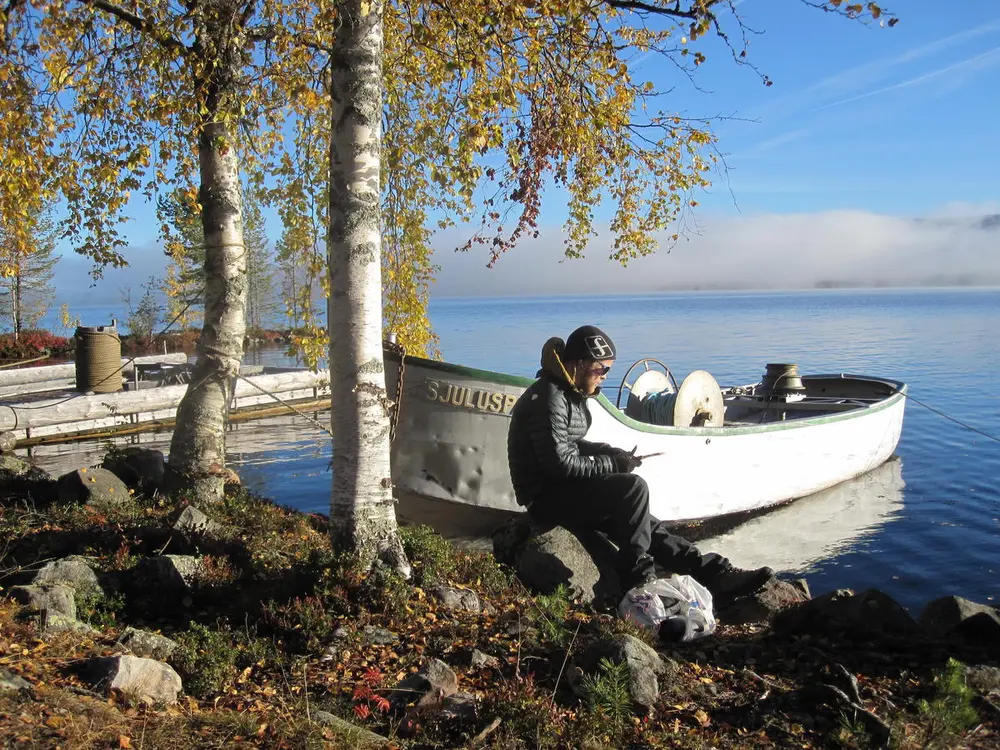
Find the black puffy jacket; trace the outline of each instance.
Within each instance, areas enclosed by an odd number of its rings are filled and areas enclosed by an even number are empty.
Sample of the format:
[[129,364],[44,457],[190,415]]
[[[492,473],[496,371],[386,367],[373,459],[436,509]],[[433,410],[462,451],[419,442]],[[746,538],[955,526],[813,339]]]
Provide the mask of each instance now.
[[[615,473],[617,464],[608,453],[611,449],[607,444],[590,442],[583,439],[591,423],[585,396],[550,366],[538,372],[538,379],[519,398],[512,410],[508,438],[508,463],[518,504],[529,506],[554,484],[571,479],[580,479]],[[543,352],[543,366],[550,362]]]

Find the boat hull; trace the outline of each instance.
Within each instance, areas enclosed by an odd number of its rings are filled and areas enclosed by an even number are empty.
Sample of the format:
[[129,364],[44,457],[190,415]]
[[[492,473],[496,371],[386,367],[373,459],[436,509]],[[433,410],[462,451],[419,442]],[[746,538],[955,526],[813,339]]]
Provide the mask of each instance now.
[[[787,421],[719,427],[669,427],[649,425],[629,419],[602,396],[588,401],[593,420],[587,439],[646,454],[664,452],[662,456],[647,459],[636,471],[650,485],[650,512],[661,520],[682,522],[755,511],[820,491],[877,467],[891,457],[901,435],[906,385],[895,381],[846,375],[804,377],[810,388],[832,396],[836,388],[848,396],[860,393],[884,393],[884,397],[866,407]],[[506,442],[513,402],[533,380],[407,357],[392,453],[393,480],[398,491],[461,504],[506,511],[519,511],[508,472]],[[387,354],[387,383],[392,394],[398,381],[398,358]]]

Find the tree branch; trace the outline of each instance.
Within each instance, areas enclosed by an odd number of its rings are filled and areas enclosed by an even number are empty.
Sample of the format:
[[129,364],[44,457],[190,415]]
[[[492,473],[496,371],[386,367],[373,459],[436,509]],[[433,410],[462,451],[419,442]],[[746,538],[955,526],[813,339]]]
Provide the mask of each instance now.
[[682,10],[679,3],[675,4],[674,8],[669,8],[639,0],[603,0],[611,7],[624,10],[633,10],[648,13],[679,18],[695,19],[706,15],[707,8],[713,3],[706,3],[704,9],[698,9],[690,8],[686,10]]
[[131,26],[140,33],[147,34],[166,47],[179,50],[185,53],[189,51],[187,46],[181,41],[157,28],[156,24],[106,0],[85,0],[85,4],[104,11]]

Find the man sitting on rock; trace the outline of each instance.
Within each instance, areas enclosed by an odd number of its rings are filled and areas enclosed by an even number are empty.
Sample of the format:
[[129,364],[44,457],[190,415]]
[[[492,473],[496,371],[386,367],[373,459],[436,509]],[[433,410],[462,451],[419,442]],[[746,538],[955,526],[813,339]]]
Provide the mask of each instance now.
[[638,457],[620,448],[584,440],[592,420],[585,401],[598,394],[617,354],[611,338],[597,327],[587,325],[574,330],[565,342],[553,337],[544,344],[538,378],[514,404],[508,436],[508,462],[518,503],[526,507],[531,518],[545,525],[560,525],[572,530],[595,530],[605,533],[618,548],[618,575],[626,590],[656,579],[655,562],[671,573],[689,574],[709,589],[717,600],[727,600],[756,591],[774,575],[771,569],[744,570],[733,567],[727,559],[715,553],[702,554],[694,545],[675,535],[649,514],[649,489],[644,479],[632,473],[642,463]]

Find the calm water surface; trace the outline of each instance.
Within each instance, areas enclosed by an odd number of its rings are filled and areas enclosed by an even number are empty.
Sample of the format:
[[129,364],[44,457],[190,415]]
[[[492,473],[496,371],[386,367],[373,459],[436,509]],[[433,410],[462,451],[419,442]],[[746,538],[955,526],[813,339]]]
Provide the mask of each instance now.
[[[469,366],[524,375],[534,375],[542,342],[551,335],[564,336],[584,322],[597,324],[613,337],[620,355],[606,387],[613,396],[626,365],[647,355],[665,361],[679,381],[694,369],[708,369],[723,385],[758,381],[767,362],[798,362],[802,373],[843,372],[887,376],[908,382],[912,398],[1000,437],[1000,394],[994,384],[1000,365],[1000,290],[879,290],[778,293],[683,293],[644,296],[463,299],[434,300],[431,315],[445,360]],[[878,587],[913,609],[945,592],[992,602],[1000,595],[1000,444],[942,418],[910,400],[896,460],[866,476],[755,519],[723,535],[700,542],[701,547],[727,553],[740,565],[766,564],[807,576],[814,590]],[[229,443],[229,458],[246,483],[286,505],[325,512],[328,503],[330,446],[326,435],[308,421],[295,416],[234,426]],[[99,455],[107,443],[37,448],[37,459],[51,471],[64,471]],[[253,361],[277,364],[278,352],[253,354]],[[169,436],[143,436],[143,442],[168,443]]]

